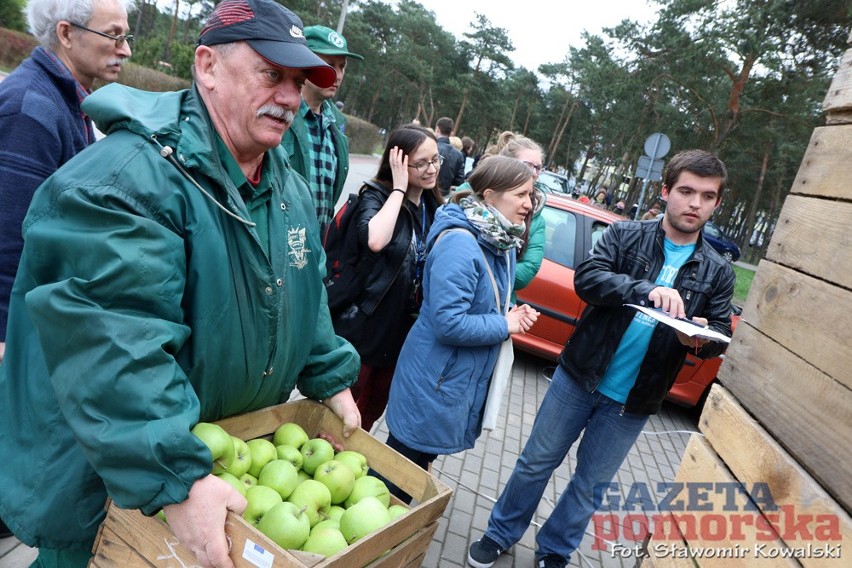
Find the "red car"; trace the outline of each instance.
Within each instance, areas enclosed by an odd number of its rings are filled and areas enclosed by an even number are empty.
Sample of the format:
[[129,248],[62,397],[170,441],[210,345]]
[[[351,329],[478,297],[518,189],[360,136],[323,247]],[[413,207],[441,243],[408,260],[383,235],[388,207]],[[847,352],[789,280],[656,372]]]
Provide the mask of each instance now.
[[[574,269],[585,258],[608,225],[625,218],[609,211],[548,192],[546,205],[541,214],[545,216],[546,234],[544,257],[540,270],[528,286],[517,291],[518,303],[528,303],[542,314],[526,335],[513,335],[513,344],[519,349],[555,362],[585,306],[574,291]],[[691,407],[702,402],[703,396],[715,379],[724,355],[706,361],[688,355],[667,398],[680,405]],[[738,307],[732,317],[734,328],[739,320]]]

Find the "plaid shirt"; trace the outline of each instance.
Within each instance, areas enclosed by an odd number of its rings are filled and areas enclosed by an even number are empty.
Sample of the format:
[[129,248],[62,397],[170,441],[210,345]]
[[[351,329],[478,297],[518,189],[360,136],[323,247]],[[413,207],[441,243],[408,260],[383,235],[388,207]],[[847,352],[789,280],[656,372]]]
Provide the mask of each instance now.
[[313,198],[320,227],[321,235],[333,218],[335,205],[333,201],[334,187],[337,165],[337,158],[330,129],[337,128],[333,115],[326,110],[327,101],[323,102],[323,114],[315,114],[303,99],[299,110],[305,121],[309,137],[309,158],[308,171],[306,176]]

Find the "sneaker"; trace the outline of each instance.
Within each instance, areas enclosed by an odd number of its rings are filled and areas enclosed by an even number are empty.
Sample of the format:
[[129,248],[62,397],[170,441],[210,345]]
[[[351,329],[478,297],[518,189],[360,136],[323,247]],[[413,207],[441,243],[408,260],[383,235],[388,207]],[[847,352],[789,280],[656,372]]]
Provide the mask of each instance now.
[[566,559],[556,554],[547,554],[540,557],[536,557],[536,564],[537,568],[565,568],[569,562]]
[[493,566],[497,559],[503,551],[497,543],[488,537],[483,535],[480,539],[472,544],[469,548],[467,561],[469,565],[475,568],[489,568]]

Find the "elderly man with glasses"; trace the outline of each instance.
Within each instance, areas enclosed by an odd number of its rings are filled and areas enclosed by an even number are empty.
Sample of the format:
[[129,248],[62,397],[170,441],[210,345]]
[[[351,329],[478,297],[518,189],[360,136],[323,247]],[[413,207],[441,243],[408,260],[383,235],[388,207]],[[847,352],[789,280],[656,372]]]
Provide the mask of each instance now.
[[16,273],[23,244],[21,226],[35,189],[60,166],[95,140],[92,123],[81,110],[81,102],[91,92],[95,78],[108,83],[117,79],[123,62],[131,55],[130,43],[132,36],[124,35],[128,27],[127,13],[134,0],[95,0],[68,2],[45,0],[30,0],[25,7],[29,27],[40,43],[28,58],[0,84],[0,204],[0,296],[0,361],[5,351],[5,336],[10,292]]

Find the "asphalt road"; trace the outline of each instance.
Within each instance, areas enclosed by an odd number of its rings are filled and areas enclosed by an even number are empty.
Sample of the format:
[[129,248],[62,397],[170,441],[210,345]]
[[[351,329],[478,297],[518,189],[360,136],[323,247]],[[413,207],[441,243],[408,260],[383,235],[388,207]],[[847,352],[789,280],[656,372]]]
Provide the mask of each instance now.
[[380,156],[359,154],[354,154],[350,156],[350,170],[340,197],[336,205],[335,209],[339,208],[346,200],[349,194],[357,192],[365,180],[372,179],[376,174],[380,160]]

